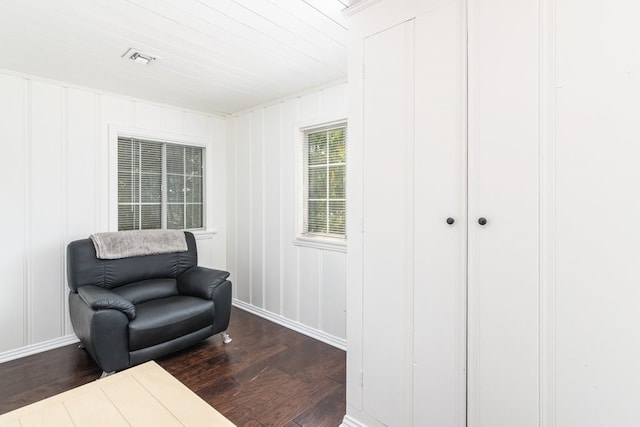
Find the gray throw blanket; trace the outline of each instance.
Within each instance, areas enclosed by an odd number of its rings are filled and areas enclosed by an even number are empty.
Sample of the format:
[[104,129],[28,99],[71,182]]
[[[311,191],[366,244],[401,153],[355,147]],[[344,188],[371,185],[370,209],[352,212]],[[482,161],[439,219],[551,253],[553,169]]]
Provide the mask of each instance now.
[[90,237],[93,242],[96,252],[97,259],[114,259],[146,255],[188,251],[188,249],[184,232],[179,230],[136,230],[132,231],[109,232],[92,234]]

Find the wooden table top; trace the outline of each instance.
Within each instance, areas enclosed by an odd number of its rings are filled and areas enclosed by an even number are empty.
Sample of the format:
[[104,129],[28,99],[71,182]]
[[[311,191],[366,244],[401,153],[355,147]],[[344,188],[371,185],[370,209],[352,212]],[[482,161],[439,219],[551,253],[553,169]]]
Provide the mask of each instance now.
[[0,416],[0,426],[142,426],[235,426],[231,422],[170,374],[155,363],[151,361],[57,395],[7,413]]

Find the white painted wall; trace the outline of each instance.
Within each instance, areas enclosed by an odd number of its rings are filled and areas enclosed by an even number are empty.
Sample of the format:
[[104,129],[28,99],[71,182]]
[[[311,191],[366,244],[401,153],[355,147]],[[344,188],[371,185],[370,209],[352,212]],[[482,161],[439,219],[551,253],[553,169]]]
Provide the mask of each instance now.
[[234,286],[234,297],[236,305],[341,347],[345,346],[345,252],[296,245],[296,179],[299,163],[296,157],[296,127],[302,124],[321,123],[329,117],[346,119],[346,84],[342,84],[248,112],[227,119],[228,197],[228,266]]
[[3,207],[0,212],[4,235],[0,244],[0,362],[68,341],[74,334],[68,321],[65,263],[66,244],[72,240],[88,237],[92,232],[110,231],[109,194],[115,183],[110,181],[109,163],[114,147],[109,142],[109,127],[113,125],[175,136],[182,139],[196,139],[207,142],[206,214],[207,230],[197,235],[200,265],[226,268],[226,176],[225,131],[223,118],[80,88],[0,70],[0,140],[2,144],[2,166],[0,170],[0,195]]
[[545,192],[546,216],[543,288],[545,315],[543,345],[545,366],[543,396],[545,426],[611,426],[638,425],[640,418],[640,344],[638,332],[640,325],[640,166],[640,51],[638,47],[640,3],[627,0],[610,0],[604,8],[595,3],[575,0],[546,1],[548,22],[545,56],[547,62],[548,96],[544,97],[545,126],[548,130],[544,158],[548,167]]

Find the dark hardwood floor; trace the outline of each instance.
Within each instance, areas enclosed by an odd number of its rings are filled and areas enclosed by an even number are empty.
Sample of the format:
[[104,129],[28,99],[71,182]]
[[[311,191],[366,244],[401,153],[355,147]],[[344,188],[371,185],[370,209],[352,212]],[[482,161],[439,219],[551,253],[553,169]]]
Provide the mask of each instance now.
[[[189,349],[155,361],[238,426],[329,426],[334,427],[340,424],[345,413],[345,352],[234,307],[229,332],[234,342],[224,345],[219,334]],[[95,380],[99,377],[101,371],[86,352],[74,344],[16,360],[0,364],[0,414]]]

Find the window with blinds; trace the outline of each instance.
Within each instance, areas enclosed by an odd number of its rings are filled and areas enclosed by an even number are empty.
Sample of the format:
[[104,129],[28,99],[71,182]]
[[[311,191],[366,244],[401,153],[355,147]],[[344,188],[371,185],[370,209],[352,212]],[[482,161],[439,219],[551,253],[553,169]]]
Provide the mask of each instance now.
[[204,194],[204,148],[125,137],[118,137],[118,230],[167,229],[194,229],[203,228]]
[[307,236],[319,236],[346,239],[346,122],[327,126],[310,129],[303,131],[303,158],[304,194],[302,220],[302,235]]

